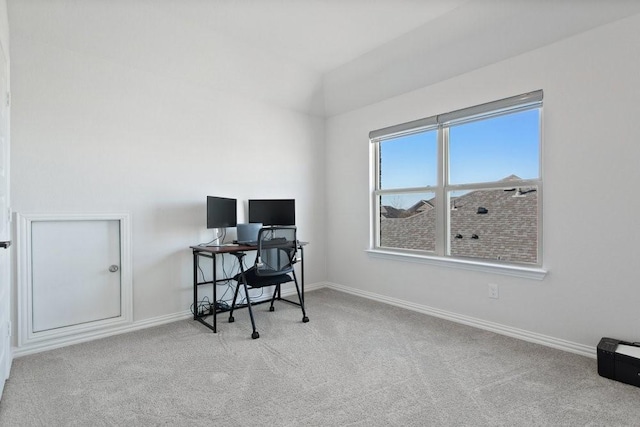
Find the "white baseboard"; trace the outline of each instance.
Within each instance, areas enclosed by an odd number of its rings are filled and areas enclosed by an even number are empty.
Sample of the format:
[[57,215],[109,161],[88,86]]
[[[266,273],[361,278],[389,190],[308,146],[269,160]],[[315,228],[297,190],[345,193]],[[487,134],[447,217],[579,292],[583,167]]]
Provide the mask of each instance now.
[[[70,336],[52,339],[45,342],[29,343],[19,347],[12,347],[12,356],[15,358],[76,344],[82,343],[115,335],[126,333],[173,322],[192,318],[193,314],[188,310],[185,311],[142,320],[107,330],[98,330]],[[305,285],[305,292],[311,291],[325,287],[324,283],[320,282],[315,284]],[[296,294],[295,288],[282,290],[282,296],[288,297]]]
[[[596,348],[573,342],[536,333],[447,311],[394,298],[329,282],[318,282],[305,286],[305,292],[328,288],[429,315],[515,338],[596,359]],[[181,312],[142,320],[108,331],[100,331],[76,337],[69,337],[46,343],[41,343],[20,347],[14,347],[12,352],[14,358],[93,340],[123,333],[131,332],[176,321],[192,318],[192,313],[188,310]],[[290,296],[295,294],[295,289],[283,289],[282,296]]]
[[188,310],[183,312],[160,316],[135,322],[115,328],[111,328],[108,330],[99,330],[92,332],[50,340],[45,342],[25,344],[21,347],[14,347],[12,352],[14,358],[50,350],[80,343],[94,340],[147,328],[185,319],[192,318],[193,314]]
[[373,293],[333,283],[326,282],[323,284],[318,284],[318,288],[325,287],[358,296],[392,305],[470,326],[519,339],[592,358],[596,358],[597,354],[596,348],[589,346],[541,334],[459,314],[439,309]]

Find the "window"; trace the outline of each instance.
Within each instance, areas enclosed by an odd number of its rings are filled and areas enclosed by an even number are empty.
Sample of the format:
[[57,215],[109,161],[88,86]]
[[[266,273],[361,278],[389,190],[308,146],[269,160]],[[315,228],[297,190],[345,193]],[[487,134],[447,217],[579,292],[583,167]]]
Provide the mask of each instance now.
[[373,170],[375,186],[372,193],[373,217],[373,249],[446,258],[466,259],[502,264],[513,264],[536,267],[541,265],[541,126],[542,90],[370,132],[374,157]]

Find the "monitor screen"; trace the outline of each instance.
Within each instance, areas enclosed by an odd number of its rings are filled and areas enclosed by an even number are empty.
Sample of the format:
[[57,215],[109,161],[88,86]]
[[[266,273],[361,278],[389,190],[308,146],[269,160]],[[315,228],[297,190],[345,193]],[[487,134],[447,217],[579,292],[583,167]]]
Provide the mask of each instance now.
[[248,204],[249,208],[249,223],[261,223],[264,225],[295,225],[295,199],[264,199],[260,200],[249,200]]
[[221,197],[207,196],[207,228],[218,228],[235,227],[237,223],[237,203],[236,199],[226,198]]

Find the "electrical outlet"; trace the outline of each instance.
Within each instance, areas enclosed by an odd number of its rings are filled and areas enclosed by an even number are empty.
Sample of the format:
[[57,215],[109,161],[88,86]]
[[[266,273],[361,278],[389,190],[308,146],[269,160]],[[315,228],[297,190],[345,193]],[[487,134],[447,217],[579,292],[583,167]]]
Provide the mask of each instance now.
[[497,299],[499,298],[499,294],[498,285],[496,284],[489,283],[488,286],[488,294],[489,298]]

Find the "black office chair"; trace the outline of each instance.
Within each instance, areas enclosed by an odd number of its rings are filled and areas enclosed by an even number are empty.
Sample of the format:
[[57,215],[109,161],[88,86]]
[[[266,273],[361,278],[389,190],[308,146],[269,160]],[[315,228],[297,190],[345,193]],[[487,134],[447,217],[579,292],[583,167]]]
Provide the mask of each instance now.
[[297,258],[298,245],[295,226],[272,226],[259,229],[256,259],[253,266],[245,271],[243,264],[244,253],[234,254],[238,257],[241,271],[233,278],[238,282],[230,311],[229,323],[234,322],[233,312],[236,305],[239,289],[242,284],[244,290],[253,330],[251,337],[255,339],[260,338],[256,328],[248,289],[261,288],[268,286],[275,286],[269,309],[269,311],[274,311],[274,300],[280,296],[280,288],[283,283],[294,282],[303,316],[302,321],[306,323],[310,320],[306,315],[304,303],[294,268]]

